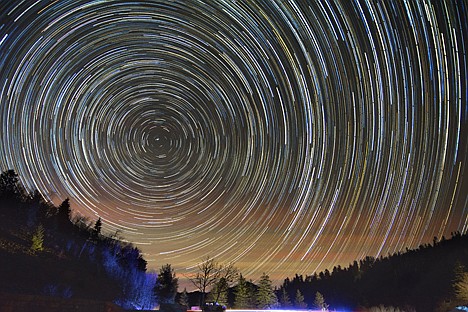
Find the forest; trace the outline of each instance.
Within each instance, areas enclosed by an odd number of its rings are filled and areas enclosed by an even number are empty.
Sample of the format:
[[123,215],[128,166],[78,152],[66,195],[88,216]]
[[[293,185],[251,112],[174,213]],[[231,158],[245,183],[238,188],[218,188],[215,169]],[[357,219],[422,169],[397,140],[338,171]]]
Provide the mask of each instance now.
[[39,295],[65,299],[76,298],[98,300],[114,303],[123,309],[134,310],[151,309],[158,305],[162,307],[177,306],[178,312],[194,306],[206,307],[206,302],[219,304],[228,308],[247,309],[315,309],[325,311],[432,311],[437,312],[448,311],[454,307],[468,304],[468,235],[458,232],[452,233],[450,239],[434,237],[432,244],[425,244],[413,249],[378,258],[368,257],[353,262],[346,267],[337,266],[332,269],[306,276],[298,275],[285,279],[281,285],[274,286],[266,272],[256,281],[249,280],[240,273],[233,263],[223,264],[208,256],[201,260],[196,273],[188,278],[197,291],[188,293],[186,289],[179,292],[176,274],[170,264],[164,264],[158,272],[150,272],[140,250],[120,237],[119,233],[107,234],[102,233],[103,220],[88,220],[73,212],[69,199],[65,199],[58,207],[45,200],[39,191],[27,192],[12,169],[0,174],[0,279],[0,293]]
[[305,301],[310,304],[313,300],[314,294],[318,291],[323,295],[330,307],[347,309],[360,310],[366,307],[378,306],[397,307],[402,311],[433,311],[438,312],[448,311],[457,306],[466,306],[468,302],[468,236],[455,232],[449,240],[444,237],[440,239],[434,237],[432,244],[425,244],[416,249],[377,258],[368,257],[354,262],[345,268],[338,266],[333,268],[331,272],[327,270],[319,273],[304,277],[299,275],[285,279],[281,287],[291,297],[298,290],[304,295]]
[[101,234],[102,223],[101,219],[90,221],[78,215],[73,216],[69,199],[65,199],[58,207],[45,200],[38,191],[27,193],[20,183],[15,171],[9,170],[0,174],[0,277],[0,292],[18,294],[35,294],[65,298],[85,298],[112,302],[125,309],[145,309],[154,307],[155,303],[154,286],[158,275],[146,271],[146,263],[139,249],[121,239],[117,233],[113,235],[105,235]]

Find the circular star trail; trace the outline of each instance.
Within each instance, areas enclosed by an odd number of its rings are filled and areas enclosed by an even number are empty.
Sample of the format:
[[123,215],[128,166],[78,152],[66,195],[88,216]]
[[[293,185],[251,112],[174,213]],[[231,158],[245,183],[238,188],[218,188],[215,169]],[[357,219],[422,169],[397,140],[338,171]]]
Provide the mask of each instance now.
[[221,262],[236,262],[245,276],[256,280],[264,271],[278,281],[295,273],[308,274],[365,257],[385,255],[424,243],[453,231],[468,230],[467,187],[467,5],[462,1],[168,1],[2,1],[0,8],[0,168],[16,170],[28,190],[37,189],[57,204],[68,196],[72,199],[74,211],[95,220],[101,216],[107,232],[121,231],[121,235],[140,246],[151,268],[170,262],[180,273],[190,273],[203,256],[209,255]]

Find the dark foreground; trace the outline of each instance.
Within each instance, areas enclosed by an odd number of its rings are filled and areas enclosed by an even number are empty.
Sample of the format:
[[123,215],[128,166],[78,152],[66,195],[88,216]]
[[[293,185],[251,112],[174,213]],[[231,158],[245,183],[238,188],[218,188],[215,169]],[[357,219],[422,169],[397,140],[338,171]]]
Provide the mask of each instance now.
[[89,312],[121,312],[125,311],[113,303],[86,299],[65,299],[47,296],[10,294],[0,293],[0,312],[61,312],[65,311],[70,312],[80,312],[84,311]]

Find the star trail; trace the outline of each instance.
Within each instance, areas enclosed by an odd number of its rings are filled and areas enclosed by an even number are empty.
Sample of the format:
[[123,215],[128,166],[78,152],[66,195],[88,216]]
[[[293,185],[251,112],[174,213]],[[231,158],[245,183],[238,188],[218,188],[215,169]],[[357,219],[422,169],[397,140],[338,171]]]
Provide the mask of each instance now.
[[453,231],[468,231],[467,130],[467,55],[468,13],[465,1],[260,1],[183,0],[165,1],[51,1],[6,1],[0,3],[0,169],[14,169],[29,190],[37,189],[56,205],[70,196],[74,211],[94,221],[101,216],[105,232],[116,233],[139,246],[153,269],[170,262],[179,274],[190,274],[203,256],[210,255],[221,262],[236,262],[245,277],[256,280],[264,271],[277,281],[296,274],[310,274],[368,256],[376,257],[419,246]]

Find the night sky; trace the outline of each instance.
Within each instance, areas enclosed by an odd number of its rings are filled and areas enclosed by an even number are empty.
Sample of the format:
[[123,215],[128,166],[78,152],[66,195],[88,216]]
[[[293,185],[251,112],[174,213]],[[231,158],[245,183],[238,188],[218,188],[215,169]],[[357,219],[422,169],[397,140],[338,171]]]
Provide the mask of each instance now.
[[467,127],[468,105],[467,75],[468,9],[467,1],[353,1],[237,0],[150,1],[0,0],[0,170],[14,169],[28,190],[36,189],[57,205],[70,196],[73,210],[94,222],[101,216],[105,233],[115,233],[136,244],[142,250],[150,268],[156,269],[169,262],[180,276],[191,273],[202,258],[209,255],[224,263],[235,262],[245,277],[256,281],[264,271],[277,283],[296,273],[307,274],[348,264],[367,255],[377,257],[432,242],[433,236],[449,238],[452,231],[468,231]]

